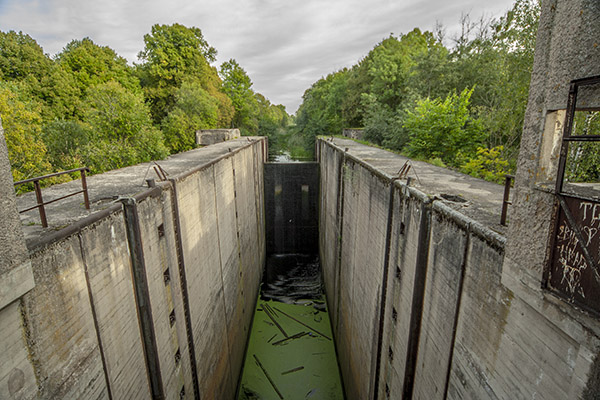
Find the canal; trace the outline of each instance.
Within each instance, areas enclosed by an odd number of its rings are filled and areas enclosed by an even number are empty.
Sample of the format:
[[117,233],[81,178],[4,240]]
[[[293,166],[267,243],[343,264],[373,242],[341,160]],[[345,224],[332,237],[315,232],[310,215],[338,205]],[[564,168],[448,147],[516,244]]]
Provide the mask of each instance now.
[[343,399],[344,395],[325,295],[318,255],[318,219],[319,167],[316,162],[265,163],[265,217],[267,258],[246,351],[243,369],[238,386],[238,399]]

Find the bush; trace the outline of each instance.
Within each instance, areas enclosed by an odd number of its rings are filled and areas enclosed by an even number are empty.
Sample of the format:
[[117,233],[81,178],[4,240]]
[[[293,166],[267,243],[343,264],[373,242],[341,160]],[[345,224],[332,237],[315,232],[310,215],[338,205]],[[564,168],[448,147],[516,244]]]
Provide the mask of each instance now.
[[445,100],[437,99],[426,99],[417,101],[415,109],[407,114],[404,126],[408,130],[410,138],[407,147],[407,151],[410,156],[427,159],[439,158],[448,165],[457,167],[461,165],[460,155],[474,154],[478,144],[480,144],[484,134],[482,126],[478,120],[471,117],[469,110],[469,101],[474,89],[465,89],[459,95],[453,94],[447,96]]
[[490,149],[479,147],[477,150],[476,157],[470,159],[461,166],[460,170],[464,173],[493,182],[500,183],[504,183],[505,175],[510,173],[509,162],[501,156],[505,148],[502,146],[498,146]]

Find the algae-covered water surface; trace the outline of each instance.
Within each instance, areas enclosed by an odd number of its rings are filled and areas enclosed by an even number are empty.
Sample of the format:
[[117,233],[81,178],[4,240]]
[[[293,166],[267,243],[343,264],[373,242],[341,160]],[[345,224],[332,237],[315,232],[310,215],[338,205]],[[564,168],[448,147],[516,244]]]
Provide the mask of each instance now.
[[299,255],[276,255],[269,258],[254,316],[252,329],[246,353],[245,362],[238,390],[238,399],[343,399],[343,391],[336,356],[331,327],[321,283],[318,261],[315,257]]

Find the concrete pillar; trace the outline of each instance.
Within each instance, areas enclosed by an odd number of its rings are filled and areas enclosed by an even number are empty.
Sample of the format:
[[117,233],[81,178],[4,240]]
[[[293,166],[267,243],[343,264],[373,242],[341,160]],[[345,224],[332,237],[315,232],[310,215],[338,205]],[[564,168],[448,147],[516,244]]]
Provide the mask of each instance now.
[[[578,353],[573,357],[575,368],[569,391],[573,398],[578,397],[586,385],[585,393],[598,393],[600,385],[600,321],[572,305],[570,299],[562,297],[558,300],[548,288],[549,266],[555,232],[556,207],[559,201],[555,188],[558,172],[558,157],[560,149],[571,80],[600,76],[600,3],[596,0],[548,0],[542,2],[542,13],[540,19],[527,109],[525,115],[512,209],[509,215],[509,225],[505,257],[502,273],[502,283],[514,293],[515,297],[521,299],[554,324],[563,335],[579,343]],[[591,96],[594,104],[587,103],[586,107],[594,109],[600,104],[600,95],[596,92]],[[524,327],[531,323],[531,318],[520,322]],[[590,355],[597,354],[595,363]],[[589,293],[595,297],[599,293]]]
[[35,397],[37,393],[37,386],[33,369],[29,359],[26,344],[24,324],[19,299],[35,286],[31,266],[22,230],[19,216],[16,206],[16,200],[4,132],[0,120],[0,399],[27,399]]

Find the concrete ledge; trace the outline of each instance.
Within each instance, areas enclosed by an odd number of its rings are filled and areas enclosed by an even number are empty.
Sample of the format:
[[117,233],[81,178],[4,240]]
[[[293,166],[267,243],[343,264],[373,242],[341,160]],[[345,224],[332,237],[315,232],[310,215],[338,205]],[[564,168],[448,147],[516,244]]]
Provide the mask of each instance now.
[[[395,153],[375,147],[367,146],[349,139],[322,137],[318,139],[324,144],[342,153],[347,160],[351,160],[359,164],[381,179],[389,181],[397,176],[400,170],[406,165],[410,166],[407,176],[411,178],[409,192],[417,198],[436,198],[448,196],[457,196],[466,199],[464,204],[447,202],[448,205],[456,210],[461,214],[478,222],[492,231],[504,237],[507,227],[500,225],[500,218],[504,186],[470,176],[450,169],[436,166],[422,161],[416,161]],[[406,185],[406,177],[395,184]]]
[[433,203],[433,209],[438,212],[446,216],[450,219],[457,223],[460,227],[484,240],[489,244],[498,249],[504,249],[506,242],[506,238],[490,229],[478,222],[462,214],[449,206],[450,205],[445,204],[443,200],[435,200]]
[[214,165],[224,159],[231,157],[249,146],[257,140],[256,138],[251,139],[250,137],[247,137],[248,144],[242,145],[241,147],[231,148],[227,148],[228,152],[217,157],[209,161],[191,169],[185,172],[174,177],[174,180],[177,182],[181,181],[188,177],[213,165]]
[[239,129],[235,129],[218,129],[200,130],[196,131],[196,143],[201,146],[210,145],[229,140],[241,137]]
[[[323,142],[328,144],[333,148],[343,153],[345,157],[362,166],[371,172],[375,175],[385,180],[391,180],[394,176],[383,171],[379,169],[365,160],[350,153],[346,151],[347,147],[341,146],[332,141],[327,140],[323,140]],[[356,142],[351,141],[352,144]]]
[[348,129],[344,129],[342,135],[351,139],[355,139],[362,140],[364,136],[364,129],[362,128],[357,128],[351,129],[353,128],[346,128]]
[[64,228],[42,236],[31,239],[28,243],[28,250],[32,253],[55,242],[77,233],[84,228],[97,222],[112,214],[122,210],[122,206],[121,203],[116,203],[103,210],[99,211],[73,223]]
[[2,309],[31,290],[35,285],[32,269],[31,261],[27,260],[26,262],[0,275],[0,309]]
[[[127,167],[87,177],[91,210],[86,210],[82,203],[82,195],[70,197],[46,206],[49,228],[44,228],[40,225],[37,208],[20,215],[24,235],[30,252],[51,242],[77,232],[83,227],[115,211],[113,202],[120,197],[136,197],[139,201],[145,196],[157,195],[153,188],[148,187],[148,180],[155,178],[154,186],[161,187],[163,183],[154,171],[160,166],[169,179],[180,181],[194,173],[216,163],[225,158],[230,157],[258,142],[263,142],[263,153],[266,147],[265,138],[257,137],[245,137],[169,156],[167,159]],[[75,180],[69,182],[44,188],[43,192],[44,200],[51,200],[81,190],[81,181]],[[37,203],[33,191],[17,197],[18,209],[24,209]],[[116,207],[121,208],[120,203]]]

